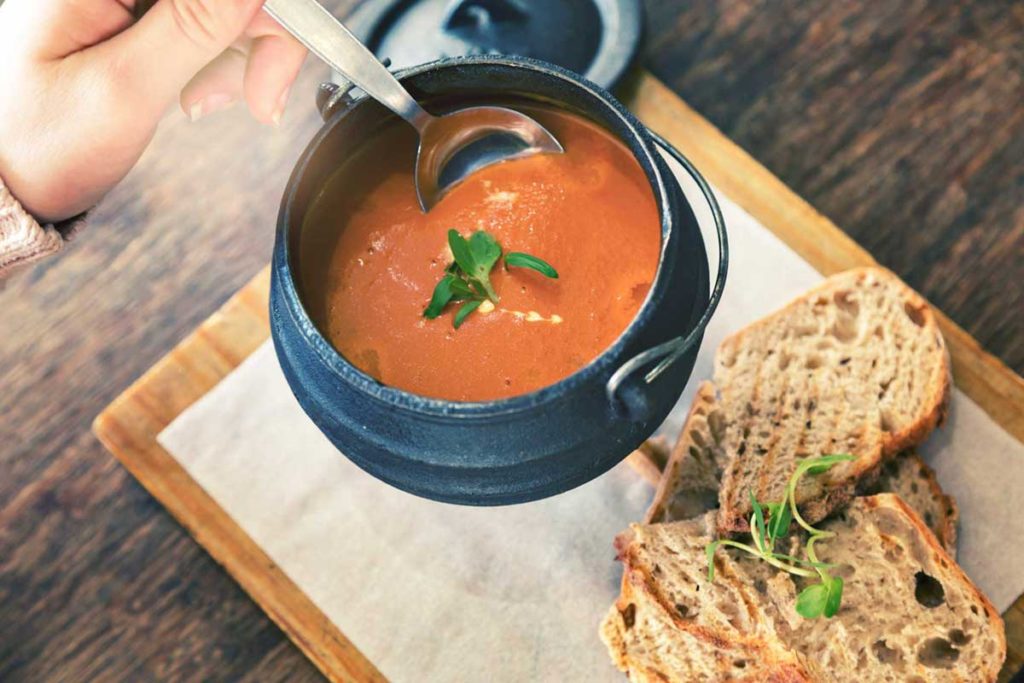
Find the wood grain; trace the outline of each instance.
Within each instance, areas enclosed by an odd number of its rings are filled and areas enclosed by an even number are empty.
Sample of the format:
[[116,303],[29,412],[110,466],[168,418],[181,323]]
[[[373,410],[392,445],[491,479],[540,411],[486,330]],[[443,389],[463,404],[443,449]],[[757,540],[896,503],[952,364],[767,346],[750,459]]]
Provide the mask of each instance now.
[[648,67],[675,92],[813,206],[843,228],[850,237],[925,296],[1019,374],[1024,374],[1024,316],[1013,313],[1024,310],[1024,109],[1024,3],[1001,0],[956,1],[924,0],[833,2],[798,0],[648,0]]
[[4,315],[0,343],[0,682],[62,681],[88,683],[107,681],[320,681],[322,675],[227,574],[110,455],[88,430],[95,415],[255,275],[269,260],[277,206],[290,170],[304,145],[321,124],[312,104],[316,85],[328,76],[327,69],[311,61],[304,69],[280,129],[262,128],[240,107],[192,124],[179,112],[170,112],[138,166],[92,215],[88,225],[62,255],[9,282],[0,295]]
[[[43,264],[0,291],[4,320],[0,341],[0,681],[319,681],[318,672],[213,560],[184,532],[87,431],[92,417],[255,274],[269,259],[272,225],[280,193],[295,159],[320,122],[312,108],[313,89],[327,71],[311,61],[304,70],[280,130],[262,129],[239,108],[190,125],[178,113],[168,117],[139,165],[93,214],[87,229],[61,257]],[[1022,139],[1020,5],[997,2],[766,0],[759,2],[649,0],[648,60],[667,83],[889,266],[910,281],[1016,370],[1024,371],[1020,306]],[[324,3],[342,12],[355,3],[343,0]],[[1024,617],[1014,616],[1018,632],[1024,631]]]
[[289,637],[329,679],[337,681],[384,681],[379,672],[245,533],[155,440],[165,426],[218,382],[269,337],[268,306],[269,269],[265,269],[223,307],[123,393],[94,421],[94,432],[136,478],[238,582]]

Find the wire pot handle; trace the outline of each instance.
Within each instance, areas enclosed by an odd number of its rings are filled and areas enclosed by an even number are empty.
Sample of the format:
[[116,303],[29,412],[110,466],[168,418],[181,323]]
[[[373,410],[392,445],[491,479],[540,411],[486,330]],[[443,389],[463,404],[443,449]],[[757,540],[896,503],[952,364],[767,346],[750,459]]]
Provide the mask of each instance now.
[[726,281],[728,266],[728,239],[724,218],[719,205],[708,183],[690,160],[659,135],[649,131],[661,149],[678,162],[695,182],[709,205],[714,221],[719,250],[715,282],[707,305],[701,317],[693,328],[683,336],[676,337],[639,353],[619,367],[606,384],[606,394],[613,405],[624,406],[629,417],[635,421],[643,420],[649,411],[647,401],[641,386],[630,388],[625,382],[637,372],[652,365],[643,377],[643,385],[650,384],[693,347],[702,336],[720,302]]

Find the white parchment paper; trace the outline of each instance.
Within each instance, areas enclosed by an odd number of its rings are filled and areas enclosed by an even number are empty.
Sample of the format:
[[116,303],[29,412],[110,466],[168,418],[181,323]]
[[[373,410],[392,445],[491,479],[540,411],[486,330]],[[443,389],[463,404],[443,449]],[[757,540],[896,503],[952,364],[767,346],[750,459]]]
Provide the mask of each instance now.
[[[393,681],[621,681],[597,636],[598,623],[618,592],[619,566],[613,561],[612,536],[642,515],[653,490],[624,464],[575,491],[536,503],[492,509],[465,508],[421,500],[372,479],[336,452],[300,409],[287,386],[269,342],[164,430],[158,441],[370,660]],[[1024,590],[1024,517],[1009,508],[1024,486],[1024,447],[995,424],[967,397],[956,391],[950,422],[921,449],[947,491],[956,496],[961,508],[960,561],[1001,612]],[[726,334],[773,310],[820,280],[820,275],[739,207],[720,196],[730,233],[732,255],[726,296],[708,331],[689,387],[662,430],[675,438],[698,379],[710,377],[713,350]],[[683,181],[694,206],[700,206],[692,181]],[[709,213],[702,205],[696,210],[703,226],[709,225]]]

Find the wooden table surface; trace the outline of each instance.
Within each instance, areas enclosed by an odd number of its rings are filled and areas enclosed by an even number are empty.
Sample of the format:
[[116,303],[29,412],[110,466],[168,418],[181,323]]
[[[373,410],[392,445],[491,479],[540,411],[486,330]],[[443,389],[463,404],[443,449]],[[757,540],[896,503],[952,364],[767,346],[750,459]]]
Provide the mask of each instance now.
[[[0,681],[319,680],[319,674],[209,557],[158,506],[94,439],[88,425],[101,408],[247,281],[269,258],[276,207],[290,168],[318,124],[311,98],[326,69],[310,61],[293,91],[293,101],[281,129],[262,129],[239,109],[191,125],[179,114],[170,115],[136,170],[95,212],[87,230],[66,253],[9,284],[0,296],[4,319],[0,350]],[[1024,207],[1024,40],[1024,5],[1001,2],[921,2],[790,0],[731,2],[648,0],[647,65],[690,103],[1020,373],[1024,370]],[[327,2],[342,11],[353,2]]]

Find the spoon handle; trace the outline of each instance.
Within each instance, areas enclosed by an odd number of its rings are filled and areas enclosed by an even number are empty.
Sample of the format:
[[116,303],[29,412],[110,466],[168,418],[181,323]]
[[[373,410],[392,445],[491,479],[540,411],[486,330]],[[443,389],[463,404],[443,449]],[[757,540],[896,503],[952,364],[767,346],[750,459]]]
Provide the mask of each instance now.
[[334,69],[344,75],[368,94],[421,131],[432,117],[412,97],[380,61],[346,28],[315,0],[267,0],[263,8],[312,52]]

